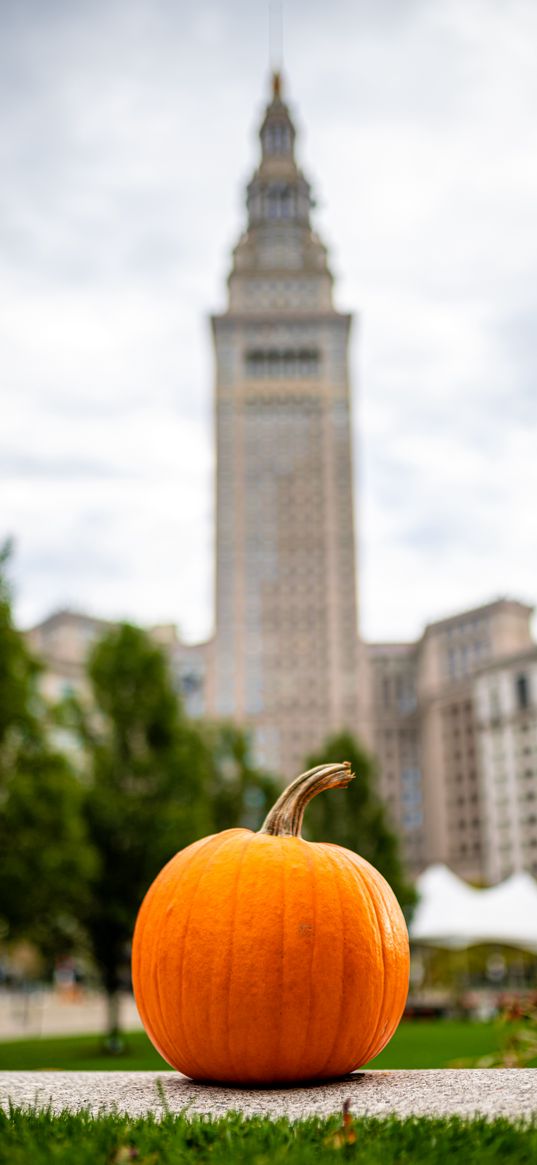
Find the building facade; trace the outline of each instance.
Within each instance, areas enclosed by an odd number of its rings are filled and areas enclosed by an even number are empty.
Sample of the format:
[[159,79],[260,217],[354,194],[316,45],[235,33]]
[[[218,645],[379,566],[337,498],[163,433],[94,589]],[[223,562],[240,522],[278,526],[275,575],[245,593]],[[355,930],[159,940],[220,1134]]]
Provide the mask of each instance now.
[[370,674],[371,714],[373,729],[373,749],[377,763],[379,792],[401,841],[404,858],[409,870],[418,872],[424,867],[425,825],[424,820],[423,773],[421,757],[420,716],[417,699],[418,647],[416,643],[368,644],[368,661]]
[[478,742],[479,765],[482,776],[482,813],[485,862],[484,876],[486,881],[496,883],[515,871],[528,870],[537,877],[537,647],[532,647],[500,660],[495,664],[477,673],[474,683],[474,695]]
[[[90,686],[87,675],[87,666],[90,653],[95,643],[114,628],[113,622],[93,617],[81,612],[64,609],[56,612],[28,631],[26,637],[29,648],[44,666],[41,678],[41,692],[52,705],[73,694],[85,701],[90,698]],[[191,645],[182,642],[174,624],[154,625],[146,629],[152,640],[164,650],[168,659],[172,681],[188,715],[195,720],[207,713],[211,643]]]
[[89,686],[86,675],[86,664],[92,645],[113,626],[108,621],[70,610],[59,610],[26,633],[28,645],[35,656],[43,662],[44,668],[41,682],[43,695],[53,704],[71,695],[75,695],[85,698],[89,693]]
[[247,188],[247,227],[233,254],[227,309],[212,319],[216,369],[217,510],[216,515],[216,614],[212,714],[237,721],[250,730],[256,761],[283,775],[291,776],[330,733],[360,722],[359,693],[360,650],[357,622],[348,342],[351,317],[334,309],[327,253],[310,223],[311,191],[295,159],[295,129],[275,74],[271,100],[260,128],[261,160]]
[[[370,644],[368,650],[372,680],[374,747],[379,766],[379,788],[401,840],[408,867],[416,874],[432,862],[442,862],[468,880],[490,882],[494,864],[494,836],[489,827],[490,759],[481,739],[482,689],[511,656],[535,650],[531,635],[531,606],[509,599],[499,600],[430,624],[416,644]],[[537,724],[537,704],[528,705],[526,720]],[[537,793],[537,772],[533,777]]]

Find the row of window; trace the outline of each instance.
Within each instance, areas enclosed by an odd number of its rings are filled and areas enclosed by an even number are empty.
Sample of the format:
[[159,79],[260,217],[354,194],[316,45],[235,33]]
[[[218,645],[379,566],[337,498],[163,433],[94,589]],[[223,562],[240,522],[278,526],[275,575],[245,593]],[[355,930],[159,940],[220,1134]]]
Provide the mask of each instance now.
[[384,677],[382,680],[382,702],[384,707],[389,708],[396,702],[400,712],[404,714],[414,711],[417,705],[417,697],[410,679],[404,679],[400,676],[393,677]]
[[449,678],[456,678],[470,673],[489,657],[489,646],[487,640],[478,640],[473,643],[463,644],[457,647],[449,647],[447,651],[446,670]]
[[252,221],[268,220],[272,222],[285,220],[289,221],[298,219],[304,222],[308,217],[310,202],[309,196],[304,189],[298,190],[294,187],[281,183],[271,183],[268,187],[252,189],[249,199],[249,205]]
[[472,634],[488,634],[489,621],[487,617],[480,615],[468,618],[461,622],[453,624],[444,629],[443,635],[447,640],[457,639],[461,636],[466,636]]
[[[267,399],[257,396],[247,397],[245,401],[245,414],[248,420],[264,420],[271,426],[277,426],[286,430],[283,434],[288,444],[304,439],[305,425],[307,421],[315,422],[313,434],[318,447],[320,443],[320,415],[322,407],[317,395],[299,395],[285,394],[283,389],[277,394],[273,394]],[[263,431],[259,429],[259,436],[263,437]],[[308,442],[312,439],[308,434]]]
[[[531,779],[535,776],[534,772],[531,768],[523,769],[518,769],[512,774],[516,780]],[[507,773],[505,769],[501,769],[495,773],[495,784],[499,786],[510,782],[511,774]],[[505,757],[501,756],[495,758],[495,765],[505,761]]]
[[[525,673],[521,673],[515,677],[514,688],[515,709],[518,711],[524,711],[532,706],[532,695],[529,675]],[[490,699],[489,712],[491,719],[496,720],[501,716],[500,698],[498,688],[493,688],[490,692]]]
[[320,367],[320,352],[315,349],[281,350],[275,349],[261,350],[257,349],[246,352],[246,371],[249,378],[274,379],[289,378],[293,379],[314,377],[319,375]]
[[[317,283],[293,280],[274,281],[258,283],[251,281],[244,290],[244,295],[238,305],[249,311],[279,308],[287,308],[297,310],[311,310],[320,308],[323,304],[323,290],[322,285]],[[283,257],[286,261],[279,262],[278,266],[296,269],[297,264],[290,262],[289,250],[287,248]],[[334,375],[336,370],[341,364],[333,359]],[[219,361],[219,371],[222,366]]]

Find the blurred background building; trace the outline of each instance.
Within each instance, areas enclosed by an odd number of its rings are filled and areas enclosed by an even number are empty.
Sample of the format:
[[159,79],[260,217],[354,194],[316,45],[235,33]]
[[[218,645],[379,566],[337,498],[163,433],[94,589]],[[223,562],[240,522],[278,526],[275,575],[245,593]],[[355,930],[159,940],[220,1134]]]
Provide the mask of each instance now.
[[[527,868],[537,873],[537,823],[529,802],[518,795],[520,776],[525,793],[537,794],[537,675],[530,674],[537,649],[531,640],[531,607],[514,600],[504,598],[429,625],[416,644],[371,644],[368,649],[371,670],[374,750],[379,762],[380,789],[398,829],[409,868],[417,872],[434,862],[443,862],[468,880],[492,882],[516,870]],[[491,762],[490,729],[490,684],[496,692],[498,671],[503,677],[502,715],[513,733],[521,732],[530,752],[523,756],[497,743],[504,767],[509,755],[515,771],[516,811],[505,801],[505,778]],[[509,847],[498,864],[497,841],[490,805],[499,803],[498,811]],[[509,826],[513,812],[524,819],[524,839]]]
[[311,190],[294,159],[295,128],[281,96],[279,74],[274,74],[272,98],[260,129],[261,162],[247,188],[247,227],[235,249],[229,281],[229,304],[225,313],[213,318],[216,364],[217,505],[216,518],[216,629],[214,645],[214,683],[210,709],[216,716],[232,718],[251,727],[258,763],[288,776],[297,770],[306,755],[332,732],[364,720],[359,708],[360,676],[357,624],[351,450],[350,401],[347,346],[351,318],[334,310],[326,250],[310,224]]
[[[152,628],[151,635],[167,649],[178,689],[190,715],[233,719],[250,729],[255,761],[283,776],[291,776],[330,733],[346,727],[366,741],[378,758],[380,791],[401,839],[409,868],[415,875],[432,862],[444,862],[464,878],[492,883],[521,868],[537,873],[537,651],[530,634],[531,607],[506,597],[427,626],[417,643],[366,644],[361,641],[357,616],[349,385],[347,351],[350,317],[334,310],[327,252],[310,225],[311,188],[294,161],[295,131],[276,76],[261,130],[261,161],[247,190],[248,224],[234,252],[227,311],[212,318],[216,365],[217,504],[216,509],[216,626],[212,641],[187,647],[170,626]],[[85,690],[84,666],[90,646],[109,624],[71,611],[60,611],[27,633],[32,647],[45,663],[43,683],[50,698]]]

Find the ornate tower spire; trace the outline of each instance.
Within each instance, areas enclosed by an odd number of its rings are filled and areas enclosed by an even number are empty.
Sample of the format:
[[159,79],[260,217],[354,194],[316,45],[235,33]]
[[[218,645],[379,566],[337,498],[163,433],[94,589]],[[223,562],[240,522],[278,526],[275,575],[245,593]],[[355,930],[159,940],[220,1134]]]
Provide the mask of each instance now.
[[[271,100],[266,108],[259,131],[261,159],[247,188],[247,227],[234,252],[230,280],[230,307],[250,310],[256,307],[259,276],[281,272],[282,280],[278,296],[273,286],[272,307],[279,309],[291,306],[289,299],[290,287],[298,288],[297,277],[299,272],[308,277],[308,306],[313,307],[311,275],[316,274],[315,295],[319,311],[331,308],[332,278],[328,268],[325,248],[313,230],[310,221],[311,187],[298,165],[295,156],[296,131],[289,109],[282,96],[282,80],[280,71],[272,74]],[[264,295],[263,307],[269,306]]]
[[281,78],[279,73],[274,73],[272,100],[268,106],[259,133],[262,153],[260,165],[248,187],[247,199],[249,226],[254,226],[265,221],[280,221],[299,222],[309,226],[310,196],[310,187],[297,167],[294,152],[296,132],[287,106],[281,98]]

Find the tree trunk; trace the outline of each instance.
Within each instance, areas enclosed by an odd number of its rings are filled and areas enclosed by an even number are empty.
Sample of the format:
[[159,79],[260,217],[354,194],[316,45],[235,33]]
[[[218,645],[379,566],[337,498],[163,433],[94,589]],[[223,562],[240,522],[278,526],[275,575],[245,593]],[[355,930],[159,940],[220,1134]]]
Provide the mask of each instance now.
[[120,1028],[120,995],[118,989],[107,992],[107,1034],[105,1043],[107,1051],[111,1055],[116,1055],[122,1052],[124,1046]]

